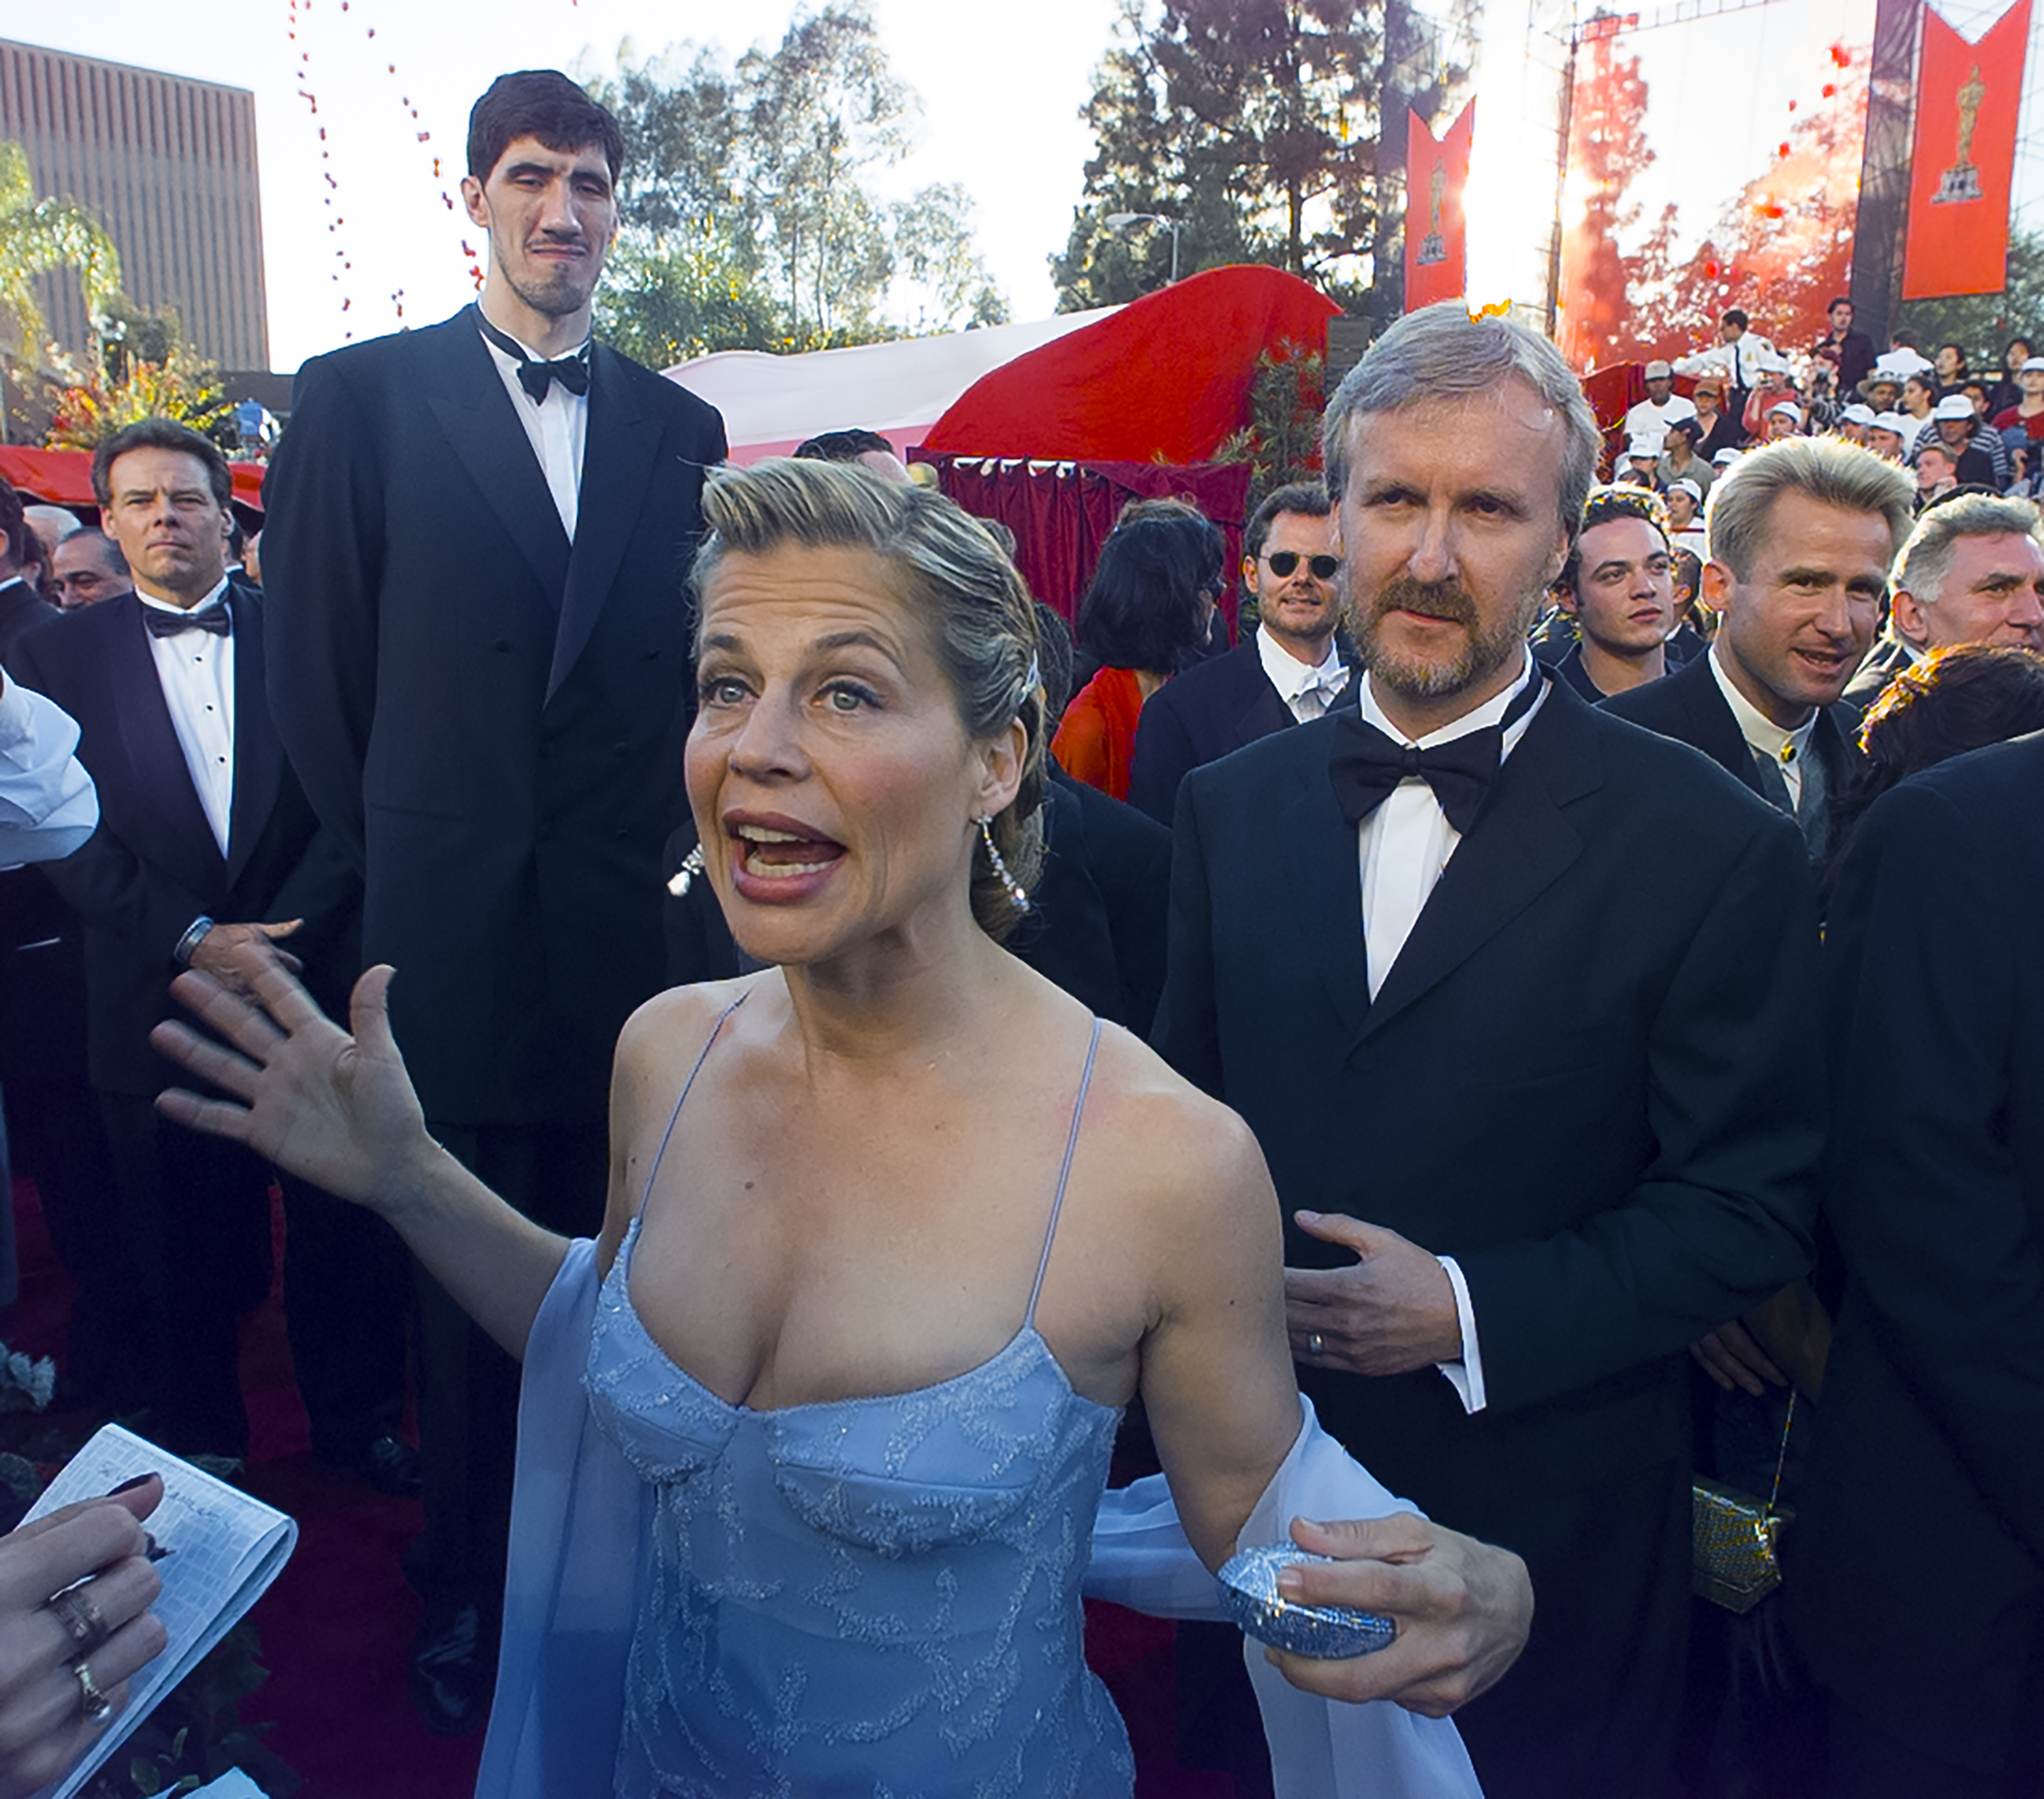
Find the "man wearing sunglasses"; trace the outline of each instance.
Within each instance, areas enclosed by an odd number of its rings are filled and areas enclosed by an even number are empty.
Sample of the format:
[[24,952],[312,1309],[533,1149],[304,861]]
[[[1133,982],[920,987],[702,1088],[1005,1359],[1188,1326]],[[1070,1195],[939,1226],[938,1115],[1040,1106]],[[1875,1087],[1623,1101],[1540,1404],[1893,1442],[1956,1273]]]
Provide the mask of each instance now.
[[1259,623],[1235,650],[1187,670],[1154,694],[1143,708],[1136,733],[1129,802],[1167,825],[1172,821],[1178,784],[1187,773],[1257,739],[1331,711],[1348,683],[1350,671],[1336,643],[1339,618],[1333,523],[1324,488],[1313,481],[1281,486],[1266,497],[1246,527],[1242,575],[1247,592],[1257,603]]

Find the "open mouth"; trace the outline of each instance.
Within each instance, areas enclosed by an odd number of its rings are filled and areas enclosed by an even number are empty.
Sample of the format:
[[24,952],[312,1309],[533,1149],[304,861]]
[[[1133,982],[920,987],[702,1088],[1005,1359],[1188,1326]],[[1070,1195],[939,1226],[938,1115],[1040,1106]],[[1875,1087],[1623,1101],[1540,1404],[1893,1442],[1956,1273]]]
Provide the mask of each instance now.
[[740,867],[747,875],[760,880],[786,880],[823,873],[843,857],[845,847],[832,839],[744,822],[732,827],[732,834],[737,844]]

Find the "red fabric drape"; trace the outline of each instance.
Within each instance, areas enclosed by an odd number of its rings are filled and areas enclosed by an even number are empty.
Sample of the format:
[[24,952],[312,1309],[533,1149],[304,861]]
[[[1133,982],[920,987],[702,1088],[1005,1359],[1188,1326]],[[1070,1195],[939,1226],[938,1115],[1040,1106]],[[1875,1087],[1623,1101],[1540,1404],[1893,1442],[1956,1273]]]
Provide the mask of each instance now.
[[1134,301],[1105,319],[1028,352],[983,377],[962,393],[927,435],[924,447],[936,454],[1143,461],[1155,457],[1181,466],[1206,462],[1226,437],[1243,425],[1258,355],[1289,342],[1316,355],[1324,351],[1327,320],[1341,309],[1303,280],[1268,267],[1231,267],[1205,271]]
[[[0,478],[34,501],[81,509],[97,508],[90,480],[91,454],[86,451],[35,450],[17,446],[0,446]],[[260,490],[266,465],[251,462],[230,462],[233,502],[259,513],[263,510]]]
[[1224,570],[1229,585],[1221,603],[1232,636],[1235,609],[1233,581],[1239,561],[1251,470],[1247,463],[1175,466],[1151,462],[1085,462],[943,456],[913,451],[911,458],[936,464],[942,491],[976,516],[997,520],[1013,531],[1017,540],[1016,563],[1035,596],[1072,623],[1104,541],[1124,506],[1132,498],[1180,497],[1187,501],[1221,527],[1227,541]]

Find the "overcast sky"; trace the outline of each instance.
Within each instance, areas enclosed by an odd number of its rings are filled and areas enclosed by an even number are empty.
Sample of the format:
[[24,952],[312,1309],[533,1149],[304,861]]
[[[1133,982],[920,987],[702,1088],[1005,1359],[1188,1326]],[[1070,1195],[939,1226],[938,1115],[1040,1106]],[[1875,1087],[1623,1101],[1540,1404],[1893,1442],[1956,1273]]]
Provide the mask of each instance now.
[[[643,57],[682,39],[715,43],[732,56],[756,41],[777,42],[795,7],[793,0],[761,0],[741,10],[702,0],[505,0],[484,9],[436,0],[267,0],[232,13],[150,0],[93,0],[91,6],[41,9],[35,25],[10,18],[6,33],[24,41],[248,88],[256,94],[272,366],[282,371],[344,340],[394,329],[401,290],[405,324],[426,324],[451,313],[472,293],[463,241],[481,251],[480,236],[440,196],[456,201],[468,107],[494,75],[509,67],[557,66],[577,74],[614,69],[622,43]],[[1047,316],[1055,301],[1044,259],[1065,244],[1091,144],[1077,116],[1112,33],[1116,0],[966,0],[946,6],[874,0],[874,11],[897,74],[921,94],[923,120],[914,155],[886,182],[889,194],[905,194],[931,180],[959,181],[977,199],[982,248],[1018,320]]]

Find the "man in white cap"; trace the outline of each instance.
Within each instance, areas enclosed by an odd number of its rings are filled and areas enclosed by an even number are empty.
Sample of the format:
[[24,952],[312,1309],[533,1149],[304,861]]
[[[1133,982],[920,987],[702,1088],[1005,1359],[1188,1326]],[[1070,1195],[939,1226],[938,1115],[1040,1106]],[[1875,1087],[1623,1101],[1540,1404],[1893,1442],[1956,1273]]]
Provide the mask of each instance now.
[[1701,558],[1707,555],[1707,540],[1700,512],[1704,494],[1696,479],[1681,476],[1669,484],[1664,493],[1669,511],[1670,543],[1676,550],[1689,550]]
[[1876,424],[1878,416],[1872,408],[1862,402],[1854,402],[1844,407],[1833,434],[1847,441],[1865,447],[1868,444],[1869,431]]
[[1906,448],[1911,435],[1911,422],[1905,415],[1892,410],[1885,410],[1876,414],[1873,423],[1866,430],[1865,447],[1885,460],[1900,462],[1905,458]]
[[[1973,406],[1961,394],[1949,394],[1938,401],[1931,413],[1931,430],[1935,435],[1934,440],[1948,450],[1954,465],[1955,478],[1958,485],[1987,486],[1999,490],[2006,480],[2005,472],[1997,469],[1994,453],[2000,447],[1991,432],[1981,432]],[[1919,462],[1926,447],[1934,440],[1930,432],[1919,435],[1913,455]]]
[[1802,435],[1804,416],[1802,409],[1792,400],[1783,400],[1769,405],[1764,416],[1764,439],[1770,443],[1785,438]]
[[1669,427],[1679,420],[1696,418],[1696,409],[1690,400],[1673,392],[1673,371],[1668,362],[1657,359],[1647,362],[1643,374],[1648,397],[1634,404],[1624,416],[1623,428],[1629,439],[1647,436],[1658,441],[1664,439]]
[[1652,489],[1657,489],[1657,469],[1660,456],[1661,440],[1652,435],[1639,435],[1630,439],[1624,457],[1620,459],[1613,477],[1614,484],[1635,485]]

